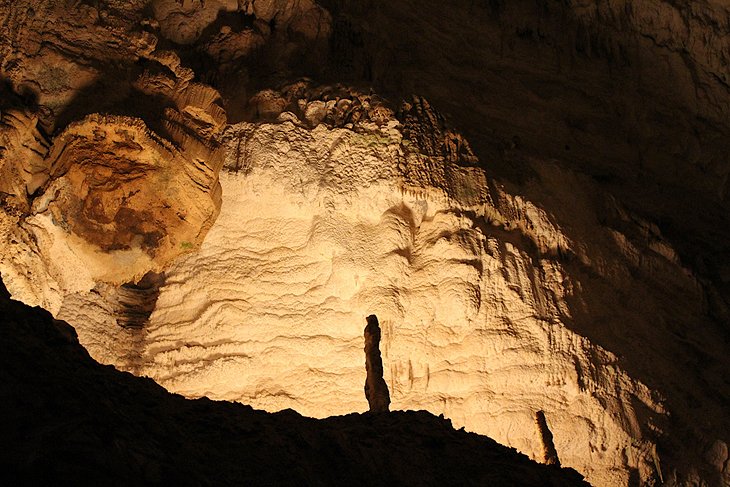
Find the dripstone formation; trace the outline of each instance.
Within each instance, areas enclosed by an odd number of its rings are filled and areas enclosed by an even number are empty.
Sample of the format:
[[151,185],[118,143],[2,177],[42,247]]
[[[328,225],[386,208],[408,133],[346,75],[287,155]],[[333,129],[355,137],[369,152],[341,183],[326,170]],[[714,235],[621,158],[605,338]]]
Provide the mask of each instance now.
[[[73,325],[80,343],[96,361],[149,379],[182,396],[239,402],[270,412],[290,409],[314,419],[385,410],[425,410],[532,457],[576,468],[595,486],[730,486],[730,331],[730,5],[724,0],[505,1],[371,0],[0,0],[0,275],[12,297]],[[372,316],[365,333],[368,406],[362,398],[363,316]],[[535,411],[543,411],[554,437],[535,425]],[[367,415],[371,422],[391,421],[394,413]]]
[[543,411],[536,411],[535,418],[544,452],[544,463],[548,465],[555,465],[560,466],[560,462],[558,456],[553,440],[553,436],[549,428]]
[[364,388],[365,394],[369,404],[370,412],[389,412],[390,398],[386,382],[383,378],[383,367],[379,345],[380,346],[381,332],[378,320],[374,314],[367,317],[367,324],[364,331],[365,344],[364,348],[366,360],[366,370],[367,374]]

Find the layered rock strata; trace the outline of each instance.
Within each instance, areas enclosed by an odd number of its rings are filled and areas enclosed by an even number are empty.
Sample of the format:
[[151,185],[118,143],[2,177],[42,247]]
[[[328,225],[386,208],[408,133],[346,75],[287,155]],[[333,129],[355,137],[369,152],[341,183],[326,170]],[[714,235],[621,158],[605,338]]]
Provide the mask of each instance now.
[[421,411],[372,416],[352,414],[318,421],[303,417],[291,411],[270,414],[242,405],[206,400],[188,400],[168,393],[148,379],[134,377],[96,363],[79,344],[71,326],[55,320],[47,312],[11,301],[0,281],[0,379],[3,385],[0,407],[0,431],[5,450],[0,460],[0,480],[5,485],[92,484],[261,485],[464,485],[587,486],[575,471],[545,467],[485,437],[454,430],[449,421]]
[[[136,360],[126,362],[128,342],[107,339],[119,333],[113,316],[105,314],[103,300],[93,293],[71,295],[59,315],[76,324],[81,339],[98,359],[152,377],[169,389],[192,397],[203,396],[236,400],[274,411],[288,407],[319,417],[367,409],[362,397],[362,335],[358,327],[348,326],[372,309],[381,319],[384,371],[394,409],[426,408],[449,416],[457,425],[488,433],[540,459],[543,445],[533,425],[534,410],[549,413],[562,461],[585,472],[590,480],[602,485],[629,483],[630,469],[639,469],[646,478],[654,476],[652,432],[643,430],[636,416],[646,414],[660,422],[664,411],[660,398],[617,366],[617,357],[571,332],[565,324],[571,317],[569,303],[576,287],[561,260],[574,246],[544,213],[524,200],[497,188],[495,204],[482,170],[456,166],[442,157],[425,156],[390,123],[379,127],[366,122],[355,129],[297,126],[288,114],[280,124],[239,124],[225,132],[226,169],[221,175],[224,197],[221,213],[197,253],[183,257],[168,268],[155,310],[137,343]],[[599,384],[609,384],[621,393],[608,393]]]
[[[23,1],[1,4],[0,70],[4,78],[0,138],[0,233],[3,243],[0,270],[13,295],[50,310],[77,326],[80,339],[97,360],[152,377],[173,392],[246,402],[272,411],[291,407],[314,417],[364,410],[361,317],[374,312],[381,318],[384,373],[395,409],[429,409],[541,459],[544,454],[533,416],[538,409],[548,415],[560,461],[583,471],[595,485],[725,485],[729,483],[728,353],[727,138],[726,7],[709,1],[621,3],[591,6],[573,2],[430,2],[321,2],[330,12],[311,2],[152,2],[75,2]],[[391,104],[377,94],[333,83],[344,80],[370,83],[397,102]],[[167,278],[144,291],[143,276],[162,271]],[[297,78],[300,74],[334,80],[325,86]]]
[[[382,320],[385,375],[395,409],[425,408],[449,416],[458,425],[487,433],[539,459],[543,456],[541,439],[533,425],[534,410],[543,410],[550,416],[558,453],[565,464],[579,469],[598,485],[630,484],[633,474],[647,482],[659,477],[656,449],[666,431],[670,431],[662,398],[621,368],[617,356],[569,330],[587,304],[595,308],[596,291],[604,282],[631,276],[619,259],[637,244],[615,229],[601,227],[573,212],[573,220],[584,237],[577,242],[567,237],[549,215],[523,197],[513,196],[504,186],[489,185],[482,170],[455,165],[443,155],[429,156],[401,134],[395,119],[380,126],[368,120],[351,128],[306,127],[294,113],[283,111],[278,124],[240,124],[225,130],[226,169],[220,176],[224,197],[220,214],[198,252],[179,258],[170,266],[149,323],[140,330],[121,330],[102,292],[67,293],[58,315],[76,325],[81,340],[97,359],[153,378],[169,389],[192,397],[203,396],[238,400],[271,410],[293,407],[306,415],[323,416],[363,410],[361,330],[344,326],[373,309]],[[568,209],[588,208],[589,195],[557,181],[567,176],[557,167],[545,167],[543,177]],[[654,267],[674,276],[671,248],[664,244],[668,257],[653,257]],[[683,277],[672,284],[685,293],[693,291],[691,278]],[[585,278],[590,269],[603,276],[595,284]],[[644,305],[668,303],[646,294]]]

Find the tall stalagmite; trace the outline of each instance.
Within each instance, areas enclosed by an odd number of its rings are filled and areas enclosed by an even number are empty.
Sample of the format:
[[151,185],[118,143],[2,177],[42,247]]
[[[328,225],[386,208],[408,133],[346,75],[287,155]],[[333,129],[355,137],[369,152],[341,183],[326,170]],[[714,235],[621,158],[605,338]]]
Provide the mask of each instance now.
[[547,424],[544,412],[538,410],[535,414],[535,418],[544,452],[544,463],[548,465],[555,465],[560,466],[560,462],[554,443],[552,434]]
[[[305,416],[323,417],[362,412],[362,318],[370,314],[368,398],[372,409],[426,410],[542,461],[544,453],[534,411],[545,411],[562,465],[578,469],[596,487],[651,485],[730,487],[730,379],[730,157],[730,6],[727,0],[612,0],[608,2],[537,0],[351,2],[339,0],[0,0],[0,276],[13,297],[70,323],[94,360],[149,378],[180,395],[241,402],[271,412],[290,408]],[[395,413],[370,417],[371,422],[394,421]],[[378,320],[386,324],[380,359]],[[142,276],[163,276],[149,284]]]
[[366,367],[367,375],[364,388],[371,412],[389,412],[390,397],[387,386],[383,378],[383,367],[379,345],[381,336],[381,332],[377,318],[374,314],[367,317],[367,324],[364,331],[365,345]]

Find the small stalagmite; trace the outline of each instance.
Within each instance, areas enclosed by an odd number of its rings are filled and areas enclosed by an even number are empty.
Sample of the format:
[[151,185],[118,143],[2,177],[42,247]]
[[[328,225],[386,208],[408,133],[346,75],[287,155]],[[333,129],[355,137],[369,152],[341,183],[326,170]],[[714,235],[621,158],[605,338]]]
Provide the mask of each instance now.
[[371,315],[366,318],[367,322],[364,332],[366,364],[366,370],[367,374],[364,388],[365,394],[369,404],[370,412],[388,412],[390,401],[389,392],[386,384],[383,378],[383,366],[379,346],[381,334],[378,320],[375,315]]
[[560,462],[555,447],[552,434],[548,427],[544,412],[540,410],[535,413],[535,417],[543,447],[544,453],[544,463],[548,465],[553,465],[560,466]]

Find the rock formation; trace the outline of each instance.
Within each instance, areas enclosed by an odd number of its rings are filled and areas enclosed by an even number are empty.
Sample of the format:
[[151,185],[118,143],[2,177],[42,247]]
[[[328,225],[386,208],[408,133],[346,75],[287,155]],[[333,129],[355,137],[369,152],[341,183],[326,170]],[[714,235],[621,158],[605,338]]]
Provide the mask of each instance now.
[[[13,296],[70,322],[95,360],[150,377],[174,393],[243,402],[272,412],[289,408],[316,417],[362,412],[362,316],[376,313],[382,326],[382,361],[393,409],[426,409],[542,460],[544,454],[533,411],[545,411],[562,463],[580,470],[594,485],[729,485],[730,479],[728,396],[730,293],[730,167],[729,8],[712,0],[587,3],[527,0],[482,2],[293,0],[151,2],[19,0],[0,2],[0,273]],[[142,278],[164,272],[165,279],[148,287]]]
[[555,447],[552,434],[549,428],[543,411],[537,411],[535,414],[535,420],[539,433],[544,452],[544,463],[547,465],[555,465],[560,466],[560,462]]
[[[4,228],[14,241],[31,239],[42,244],[32,252],[4,253],[2,260],[14,259],[14,264],[0,266],[11,290],[26,295],[28,301],[56,312],[67,291],[88,291],[101,282],[117,285],[138,280],[149,271],[158,272],[177,256],[198,247],[216,217],[221,199],[218,177],[224,159],[215,138],[227,120],[217,90],[193,81],[194,72],[183,66],[176,52],[155,50],[156,38],[143,31],[129,32],[131,19],[141,19],[133,4],[93,28],[88,36],[72,30],[76,22],[86,22],[94,9],[86,5],[70,10],[55,37],[40,25],[36,13],[51,17],[66,14],[53,1],[31,6],[21,2],[6,8],[5,32],[13,32],[2,39],[8,95],[0,129],[4,148],[0,160],[3,177]],[[93,59],[87,63],[77,48],[84,44]],[[31,93],[32,102],[20,107],[24,90]],[[119,48],[112,52],[104,43],[117,43]],[[37,50],[30,48],[37,42],[43,45]],[[44,133],[54,133],[49,143]],[[19,268],[33,269],[32,276]],[[99,115],[94,110],[115,113]]]
[[29,195],[33,194],[47,181],[49,169],[45,160],[45,156],[48,150],[48,142],[38,129],[37,124],[37,117],[24,110],[8,108],[2,109],[2,115],[0,119],[0,194],[3,206],[12,212],[29,212]]
[[377,413],[389,411],[390,398],[386,384],[383,378],[383,368],[380,349],[381,332],[377,318],[374,314],[367,317],[367,324],[364,331],[364,336],[365,344],[364,348],[366,361],[366,379],[364,388],[365,394],[369,404],[369,411]]
[[117,288],[116,295],[116,299],[117,307],[114,313],[117,317],[117,324],[126,328],[140,329],[146,325],[152,312],[154,311],[160,288],[164,281],[164,273],[160,274],[148,272],[139,282],[127,283]]
[[94,362],[79,344],[72,327],[54,319],[47,312],[11,301],[0,281],[0,377],[3,399],[0,403],[0,441],[4,449],[0,461],[0,482],[4,485],[92,484],[237,485],[463,485],[586,486],[577,472],[569,469],[555,470],[536,463],[524,456],[485,437],[452,429],[450,422],[422,411],[367,416],[355,414],[321,420],[305,418],[292,411],[270,414],[243,405],[202,399],[190,400],[168,393],[149,379],[138,378]]
[[[449,164],[443,156],[426,156],[390,122],[379,126],[367,120],[347,128],[313,127],[290,112],[275,123],[242,123],[228,127],[221,138],[227,158],[220,179],[224,196],[220,213],[198,252],[184,254],[166,268],[166,279],[147,325],[136,335],[121,332],[102,293],[84,292],[67,295],[57,315],[72,322],[95,358],[155,379],[170,390],[189,396],[236,400],[273,411],[292,407],[304,414],[320,417],[362,410],[362,328],[347,325],[374,311],[384,328],[381,352],[393,409],[426,409],[449,416],[457,426],[486,432],[542,460],[543,450],[534,426],[534,409],[549,413],[563,463],[583,470],[593,482],[609,485],[629,481],[625,458],[653,473],[652,441],[630,427],[642,413],[660,422],[665,410],[658,396],[615,364],[618,358],[567,328],[570,300],[575,290],[570,262],[597,256],[561,257],[580,250],[541,209],[499,187],[489,190],[482,170]],[[574,186],[552,185],[569,208],[588,207]],[[603,244],[604,260],[617,261],[623,247]],[[566,175],[557,168],[544,167],[544,179],[557,182]],[[612,235],[589,221],[581,232],[585,235]],[[608,383],[622,391],[618,395],[598,385]],[[585,447],[602,453],[587,458]],[[623,396],[636,403],[626,410]]]

